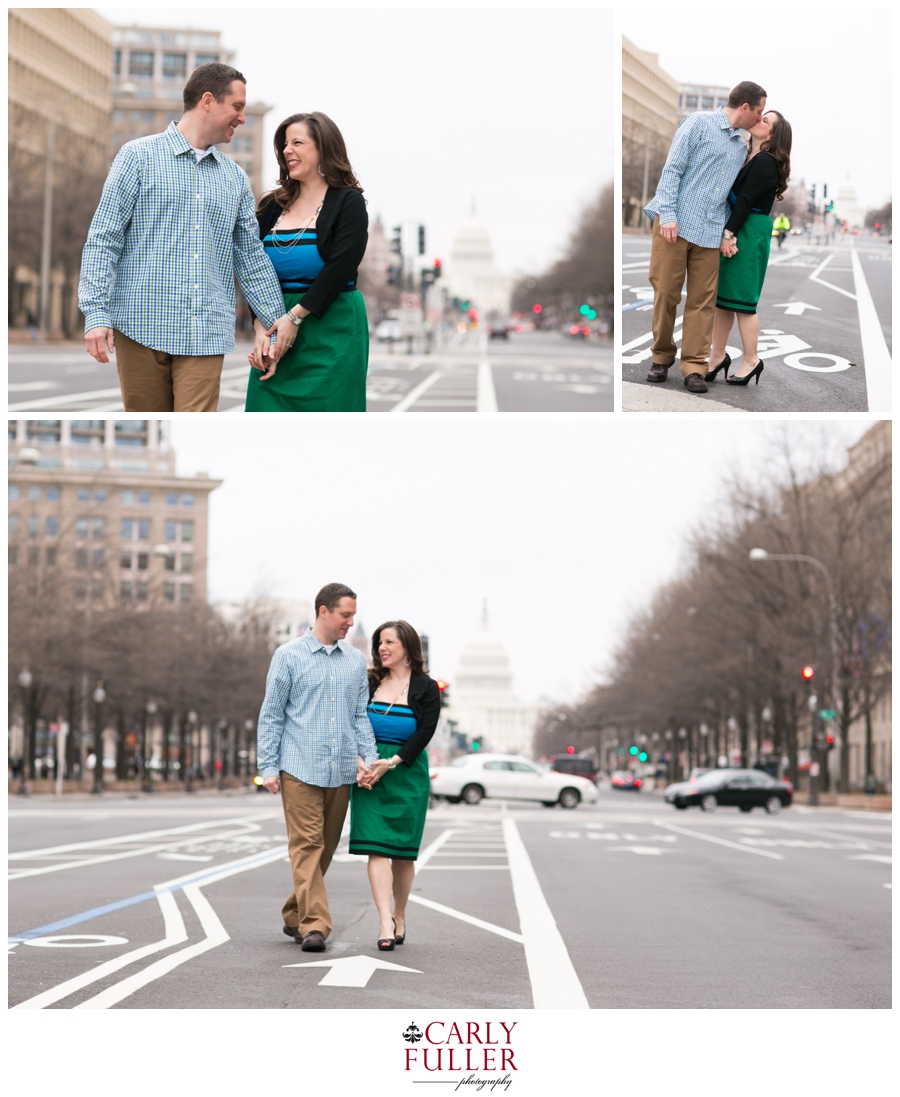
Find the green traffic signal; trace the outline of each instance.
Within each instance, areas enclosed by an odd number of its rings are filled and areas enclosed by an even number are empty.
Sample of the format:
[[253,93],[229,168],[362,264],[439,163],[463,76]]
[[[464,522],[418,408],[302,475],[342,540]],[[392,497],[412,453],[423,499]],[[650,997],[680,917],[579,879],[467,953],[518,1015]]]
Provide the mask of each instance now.
[[639,754],[639,750],[636,745],[632,745],[629,749],[629,754],[632,756],[636,756]]
[[646,752],[641,751],[638,756],[639,762],[645,762],[648,760],[648,756]]
[[470,304],[469,300],[464,300],[459,302],[459,308],[463,311],[468,311]]
[[471,744],[471,748],[474,752],[480,750],[480,743],[478,740],[474,740]]

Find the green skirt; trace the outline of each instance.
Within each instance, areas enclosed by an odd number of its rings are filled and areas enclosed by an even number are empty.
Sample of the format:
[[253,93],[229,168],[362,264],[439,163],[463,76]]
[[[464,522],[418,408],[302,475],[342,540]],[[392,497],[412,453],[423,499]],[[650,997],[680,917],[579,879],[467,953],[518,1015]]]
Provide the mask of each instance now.
[[719,309],[755,315],[766,273],[771,241],[772,221],[769,215],[750,213],[744,225],[737,234],[737,254],[730,259],[720,255],[720,263],[716,305]]
[[[340,293],[321,319],[313,315],[307,316],[300,327],[293,347],[278,363],[274,376],[262,382],[259,370],[250,369],[245,412],[365,412],[369,337],[365,303],[361,294],[354,290]],[[303,294],[284,294],[285,309],[302,302]]]
[[[421,844],[430,794],[430,782],[427,754],[423,750],[410,766],[401,763],[393,770],[388,770],[370,791],[355,784],[351,788],[351,819],[349,853],[357,855],[378,855],[394,859],[415,861]],[[380,758],[390,758],[397,753],[397,744],[376,743]]]

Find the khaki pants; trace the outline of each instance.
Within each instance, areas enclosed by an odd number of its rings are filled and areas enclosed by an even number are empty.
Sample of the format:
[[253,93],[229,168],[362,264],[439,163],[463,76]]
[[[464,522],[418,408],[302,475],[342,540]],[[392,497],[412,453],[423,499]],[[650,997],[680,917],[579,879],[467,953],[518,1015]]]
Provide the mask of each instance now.
[[133,412],[216,412],[224,355],[193,356],[173,355],[152,349],[135,342],[119,331],[114,331],[116,362],[125,411]]
[[677,307],[681,300],[681,292],[687,276],[687,295],[684,307],[680,361],[680,372],[685,377],[696,372],[704,378],[708,370],[708,358],[711,345],[719,267],[719,248],[707,248],[691,243],[679,236],[674,244],[668,242],[661,236],[658,216],[653,225],[649,280],[654,290],[652,329],[654,337],[652,356],[654,364],[669,364],[678,355],[673,334]]
[[349,802],[349,785],[327,788],[307,784],[282,771],[280,775],[282,801],[287,831],[289,854],[294,883],[294,889],[283,906],[282,913],[285,925],[299,930],[304,936],[313,931],[319,931],[327,938],[333,928],[323,879],[339,841]]

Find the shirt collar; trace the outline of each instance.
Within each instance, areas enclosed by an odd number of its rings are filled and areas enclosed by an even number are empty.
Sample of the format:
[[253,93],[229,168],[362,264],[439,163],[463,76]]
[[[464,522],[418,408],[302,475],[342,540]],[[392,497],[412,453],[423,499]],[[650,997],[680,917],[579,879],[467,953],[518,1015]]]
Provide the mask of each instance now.
[[[185,137],[177,127],[177,123],[173,121],[169,125],[165,133],[167,139],[174,155],[182,155],[186,153],[193,155],[193,148]],[[210,154],[220,163],[223,155],[217,146],[214,145],[210,146]]]
[[740,135],[740,130],[732,127],[725,114],[723,108],[720,107],[714,112],[721,128],[730,130],[729,136]]
[[[325,645],[322,644],[314,634],[310,628],[304,634],[303,639],[305,640],[310,651],[325,650]],[[334,650],[343,650],[343,641],[337,640],[334,646]]]

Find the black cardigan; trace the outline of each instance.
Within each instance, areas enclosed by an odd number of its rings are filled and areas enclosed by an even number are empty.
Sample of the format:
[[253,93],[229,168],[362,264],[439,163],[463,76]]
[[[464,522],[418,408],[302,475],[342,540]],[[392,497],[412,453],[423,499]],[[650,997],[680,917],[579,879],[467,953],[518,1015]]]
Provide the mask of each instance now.
[[[409,739],[395,752],[406,765],[411,765],[433,737],[441,711],[441,696],[436,682],[426,674],[412,673],[406,703],[412,709],[417,721],[417,729]],[[370,700],[375,691],[370,682]]]
[[775,158],[766,152],[759,152],[741,168],[732,187],[738,199],[724,228],[736,234],[744,224],[752,210],[769,215],[774,203],[778,182],[778,171]]
[[[328,188],[316,225],[316,248],[326,264],[303,296],[302,305],[318,318],[322,317],[341,291],[354,288],[358,277],[358,268],[366,250],[368,219],[365,201],[361,193],[353,188]],[[262,240],[270,232],[282,211],[271,195],[264,198],[257,216]]]

